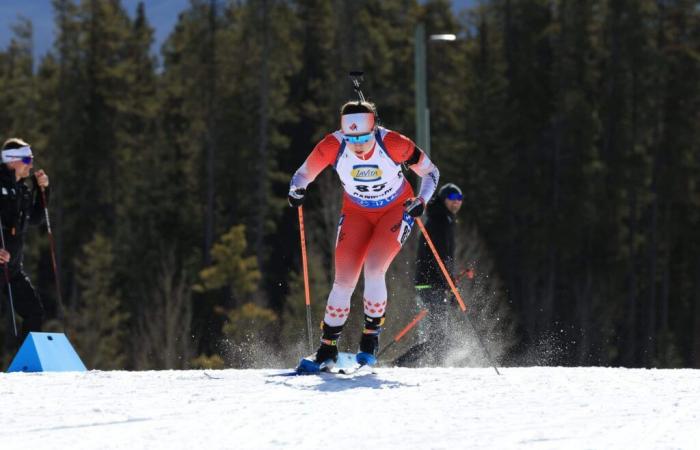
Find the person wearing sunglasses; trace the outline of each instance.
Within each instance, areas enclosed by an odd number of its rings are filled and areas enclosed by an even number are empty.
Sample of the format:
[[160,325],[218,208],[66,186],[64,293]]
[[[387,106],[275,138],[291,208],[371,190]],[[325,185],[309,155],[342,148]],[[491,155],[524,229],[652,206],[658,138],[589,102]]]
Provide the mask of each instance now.
[[[351,101],[342,106],[340,113],[340,129],[323,138],[292,177],[288,199],[291,206],[298,207],[304,202],[307,187],[327,166],[332,166],[338,174],[344,190],[342,207],[335,243],[335,279],[329,294],[323,322],[321,343],[315,355],[301,360],[299,371],[315,372],[335,363],[338,353],[338,341],[350,311],[350,301],[361,271],[364,267],[364,327],[362,331],[357,359],[360,364],[374,364],[386,312],[388,296],[384,274],[409,235],[415,218],[422,214],[426,200],[431,198],[437,186],[440,172],[424,152],[407,137],[378,125],[375,105],[369,102]],[[405,166],[421,177],[421,187],[417,197],[401,170]]]
[[[37,189],[44,189],[48,198],[49,178],[43,170],[37,170],[31,178],[31,170],[33,166],[33,153],[29,144],[18,138],[11,138],[4,142],[0,151],[2,162],[0,166],[0,216],[2,223],[5,246],[0,251],[0,264],[7,266],[15,311],[22,319],[22,326],[17,345],[21,344],[29,331],[41,331],[44,317],[44,310],[41,300],[24,271],[23,262],[23,250],[25,238],[29,225],[39,225],[45,222],[41,197]],[[8,289],[4,273],[0,273],[0,288],[7,297]],[[34,185],[30,188],[27,184],[32,180]],[[0,266],[0,271],[6,270]],[[2,305],[8,305],[5,300]]]
[[[426,308],[429,313],[419,326],[419,342],[394,361],[397,366],[416,366],[431,367],[443,365],[449,348],[449,317],[455,307],[448,284],[425,239],[422,235],[419,240],[414,281],[420,309]],[[450,275],[454,278],[455,238],[456,216],[462,206],[463,196],[461,189],[453,183],[447,183],[440,188],[437,195],[430,201],[427,210],[426,228]]]

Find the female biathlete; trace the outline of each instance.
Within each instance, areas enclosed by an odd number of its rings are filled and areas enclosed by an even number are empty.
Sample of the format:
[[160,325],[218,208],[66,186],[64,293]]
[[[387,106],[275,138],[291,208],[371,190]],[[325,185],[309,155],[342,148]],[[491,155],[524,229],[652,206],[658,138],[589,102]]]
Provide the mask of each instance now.
[[[386,271],[408,236],[415,218],[422,214],[426,203],[434,193],[439,177],[439,171],[424,152],[405,136],[377,125],[376,105],[365,101],[351,101],[341,107],[341,129],[323,138],[292,177],[288,199],[291,206],[298,207],[304,202],[307,187],[329,164],[334,167],[344,188],[344,199],[337,233],[335,253],[335,279],[329,295],[322,325],[321,344],[312,360],[302,359],[298,371],[314,372],[335,362],[338,354],[337,343],[349,314],[351,296],[357,283],[361,269],[364,264],[364,328],[356,361],[361,365],[375,363],[379,334],[383,325],[387,304]],[[422,178],[419,195],[415,198],[412,187],[403,176],[401,167],[405,164]]]

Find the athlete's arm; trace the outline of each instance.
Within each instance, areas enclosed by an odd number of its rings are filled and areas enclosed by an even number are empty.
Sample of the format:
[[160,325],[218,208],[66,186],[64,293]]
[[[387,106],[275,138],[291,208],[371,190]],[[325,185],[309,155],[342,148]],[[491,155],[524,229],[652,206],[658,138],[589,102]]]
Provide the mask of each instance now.
[[328,166],[334,163],[339,149],[339,142],[333,135],[329,134],[322,140],[318,143],[301,167],[296,171],[292,177],[290,184],[290,191],[299,188],[306,189],[309,184]]
[[439,170],[432,162],[429,157],[408,138],[400,134],[390,130],[385,136],[383,140],[390,155],[393,160],[398,163],[404,163],[413,171],[421,177],[421,185],[418,197],[419,196],[425,204],[433,195],[437,187],[439,179]]

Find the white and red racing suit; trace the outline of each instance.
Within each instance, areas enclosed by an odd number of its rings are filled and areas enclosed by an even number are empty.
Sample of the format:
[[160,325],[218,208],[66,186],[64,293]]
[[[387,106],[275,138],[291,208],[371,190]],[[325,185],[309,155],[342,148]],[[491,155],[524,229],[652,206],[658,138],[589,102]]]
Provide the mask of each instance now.
[[415,194],[402,173],[402,164],[406,165],[422,178],[419,196],[425,204],[432,196],[438,183],[439,171],[424,152],[417,147],[410,139],[394,131],[378,127],[374,133],[374,148],[361,157],[346,148],[342,132],[337,131],[324,137],[316,146],[303,164],[292,176],[291,188],[305,188],[328,166],[333,165],[345,190],[342,209],[338,227],[335,252],[335,274],[334,283],[327,301],[324,322],[331,326],[343,325],[349,316],[350,300],[358,280],[361,268],[364,264],[364,311],[367,316],[374,318],[382,317],[386,310],[388,296],[386,287],[385,274],[390,264],[409,235],[414,221],[404,210],[404,203]]

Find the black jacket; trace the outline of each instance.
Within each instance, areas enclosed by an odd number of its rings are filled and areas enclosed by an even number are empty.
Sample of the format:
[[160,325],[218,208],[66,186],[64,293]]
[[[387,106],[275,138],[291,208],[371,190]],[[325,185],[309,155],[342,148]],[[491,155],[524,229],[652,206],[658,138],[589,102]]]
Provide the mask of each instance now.
[[[429,203],[427,210],[427,220],[425,226],[430,237],[451,276],[454,275],[455,234],[456,218],[446,207],[443,200],[436,198]],[[415,280],[416,286],[423,285],[429,285],[434,288],[441,289],[447,289],[448,285],[422,233],[419,242]]]
[[[22,268],[24,238],[29,225],[39,225],[43,223],[45,217],[40,193],[34,177],[31,190],[23,180],[15,181],[15,171],[10,169],[4,164],[0,164],[0,216],[2,224],[6,250],[10,253],[11,257],[9,265],[10,273],[13,275],[19,272]],[[46,192],[48,202],[48,188]]]

